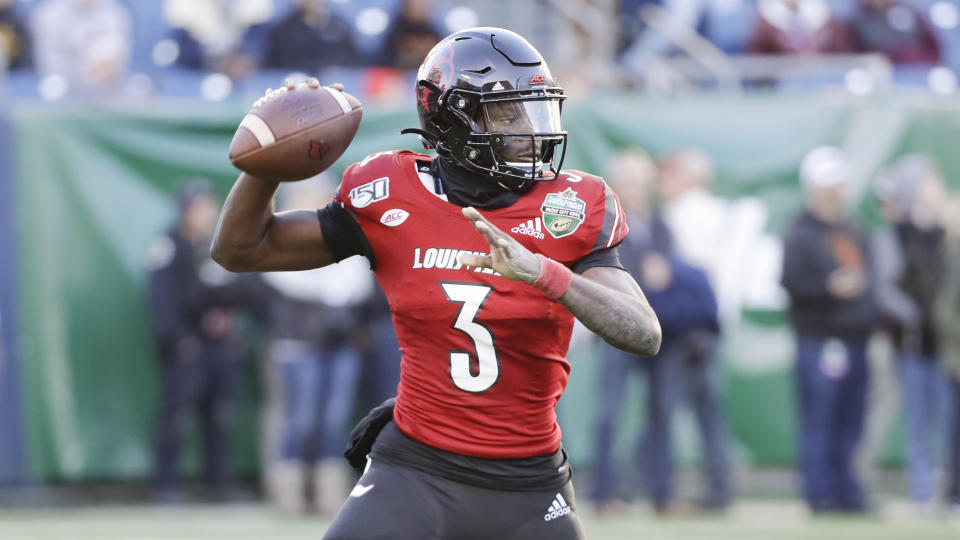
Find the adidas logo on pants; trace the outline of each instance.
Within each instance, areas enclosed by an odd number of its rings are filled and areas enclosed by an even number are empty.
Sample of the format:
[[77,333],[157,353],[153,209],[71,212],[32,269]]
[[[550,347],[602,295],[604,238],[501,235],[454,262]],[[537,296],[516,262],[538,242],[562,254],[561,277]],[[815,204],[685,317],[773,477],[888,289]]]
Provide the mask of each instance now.
[[555,498],[552,504],[548,509],[546,514],[544,516],[544,520],[549,521],[570,514],[571,510],[562,495],[558,493]]

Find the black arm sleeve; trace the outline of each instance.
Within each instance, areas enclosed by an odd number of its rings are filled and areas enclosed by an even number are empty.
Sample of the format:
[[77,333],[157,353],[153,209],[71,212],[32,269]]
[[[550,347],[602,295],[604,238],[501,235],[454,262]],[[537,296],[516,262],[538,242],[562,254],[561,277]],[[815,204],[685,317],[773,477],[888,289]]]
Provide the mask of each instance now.
[[372,248],[363,231],[352,214],[335,203],[330,203],[325,207],[316,211],[325,243],[331,250],[337,262],[354,255],[363,255],[369,260],[371,269],[375,269],[376,261]]
[[595,250],[573,263],[571,268],[574,273],[581,274],[588,269],[594,267],[613,267],[625,270],[620,261],[619,256],[618,246],[612,246],[612,247]]

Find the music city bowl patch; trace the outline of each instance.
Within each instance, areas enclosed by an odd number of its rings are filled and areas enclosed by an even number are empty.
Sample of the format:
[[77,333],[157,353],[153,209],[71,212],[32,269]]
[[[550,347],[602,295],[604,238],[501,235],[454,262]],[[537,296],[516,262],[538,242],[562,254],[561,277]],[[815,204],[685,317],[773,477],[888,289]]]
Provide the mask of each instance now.
[[549,234],[556,238],[567,236],[575,232],[585,218],[586,203],[577,197],[577,193],[569,187],[558,193],[551,193],[546,196],[541,207],[543,221]]

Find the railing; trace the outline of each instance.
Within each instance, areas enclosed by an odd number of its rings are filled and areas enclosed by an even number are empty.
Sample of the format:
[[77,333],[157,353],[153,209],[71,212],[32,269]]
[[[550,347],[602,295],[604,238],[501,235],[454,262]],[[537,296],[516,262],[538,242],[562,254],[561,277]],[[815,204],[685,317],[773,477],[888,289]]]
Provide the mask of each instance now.
[[715,88],[737,92],[759,87],[775,87],[783,89],[834,86],[841,86],[853,95],[863,95],[885,93],[893,87],[893,66],[884,56],[877,54],[848,55],[817,55],[801,56],[779,55],[748,55],[726,56],[725,60],[730,69],[721,73],[717,73],[697,59],[689,57],[659,57],[653,62],[645,75],[644,88],[649,94],[681,91],[687,89]]

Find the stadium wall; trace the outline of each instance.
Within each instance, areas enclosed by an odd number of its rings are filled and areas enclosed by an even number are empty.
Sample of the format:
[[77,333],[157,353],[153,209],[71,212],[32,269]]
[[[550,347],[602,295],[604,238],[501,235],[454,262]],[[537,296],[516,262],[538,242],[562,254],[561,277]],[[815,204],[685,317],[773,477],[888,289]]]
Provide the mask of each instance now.
[[[27,479],[37,482],[144,478],[149,472],[157,379],[144,299],[146,246],[169,224],[175,212],[174,190],[185,179],[202,175],[224,196],[236,174],[225,153],[245,103],[215,106],[172,100],[138,107],[24,105],[9,113],[14,153],[18,337],[12,358],[20,358],[19,409],[3,405],[14,395],[0,386],[0,411],[18,411],[24,432]],[[956,101],[924,102],[902,99],[773,97],[697,97],[666,99],[619,97],[568,104],[563,121],[571,136],[565,166],[603,174],[606,161],[619,148],[639,145],[655,155],[682,146],[701,146],[717,161],[717,192],[734,200],[738,234],[752,272],[728,303],[736,308],[725,312],[724,365],[727,413],[736,442],[738,459],[752,464],[785,465],[794,462],[794,424],[791,335],[784,321],[784,298],[776,285],[779,237],[803,203],[795,172],[804,153],[820,143],[845,147],[854,158],[858,209],[869,222],[878,219],[869,195],[869,180],[878,169],[899,155],[924,150],[940,161],[954,186],[960,185],[960,110]],[[568,391],[558,409],[574,464],[587,467],[592,461],[593,416],[599,391],[591,346],[580,344],[570,352],[573,370]],[[404,110],[367,110],[355,142],[333,168],[338,170],[376,150],[417,147],[416,138],[398,136],[399,129],[416,125],[416,116]],[[234,438],[237,470],[244,475],[257,471],[258,354],[252,350],[244,366],[243,402]],[[619,438],[623,454],[628,455],[641,425],[643,402],[634,392]],[[686,461],[697,458],[691,420],[681,415],[677,423],[680,451]],[[881,456],[886,464],[900,463],[899,434],[894,429]],[[9,420],[0,414],[0,436],[7,437]],[[196,471],[198,461],[187,459],[186,472]],[[0,452],[12,446],[4,440]]]

